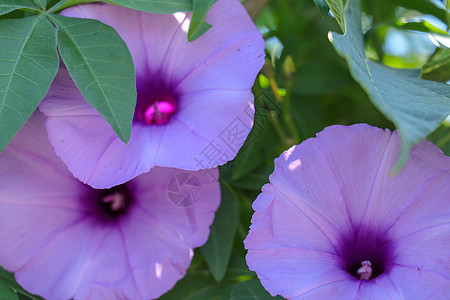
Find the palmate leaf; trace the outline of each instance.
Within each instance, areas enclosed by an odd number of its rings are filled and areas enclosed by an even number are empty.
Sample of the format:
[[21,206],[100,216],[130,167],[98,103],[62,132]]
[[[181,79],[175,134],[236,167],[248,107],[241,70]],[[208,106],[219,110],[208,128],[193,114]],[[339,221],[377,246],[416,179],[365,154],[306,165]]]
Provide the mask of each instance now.
[[329,34],[329,38],[338,53],[346,59],[353,78],[361,85],[377,108],[396,125],[400,133],[403,145],[402,154],[396,167],[402,166],[406,160],[411,146],[417,143],[437,128],[442,121],[450,114],[450,86],[441,83],[419,79],[420,72],[416,70],[408,70],[392,69],[370,60],[365,55],[364,45],[361,27],[359,0],[349,0],[346,9],[346,28],[344,36],[334,32]]
[[0,152],[7,145],[15,134],[25,123],[46,93],[57,72],[59,61],[56,49],[56,31],[52,24],[44,16],[40,15],[22,19],[0,20],[0,137]]
[[2,15],[18,9],[22,9],[25,8],[33,10],[37,10],[37,8],[35,4],[30,0],[13,0],[15,1],[7,0],[0,0],[0,15]]
[[110,125],[120,139],[125,142],[130,139],[132,120],[136,103],[136,90],[134,66],[131,55],[125,43],[114,29],[98,21],[89,19],[70,18],[57,15],[50,15],[51,20],[56,24],[58,31],[58,49],[72,79],[87,102],[93,106]]

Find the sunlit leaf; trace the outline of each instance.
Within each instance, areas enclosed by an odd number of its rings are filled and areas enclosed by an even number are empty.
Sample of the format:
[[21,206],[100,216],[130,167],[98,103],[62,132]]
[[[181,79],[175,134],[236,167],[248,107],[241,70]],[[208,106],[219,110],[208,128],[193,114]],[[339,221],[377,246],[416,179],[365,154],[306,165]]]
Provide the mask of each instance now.
[[46,93],[57,71],[59,61],[56,49],[56,30],[49,21],[41,15],[22,19],[0,20],[0,137],[0,151],[7,145],[18,130],[24,125]]
[[130,137],[132,120],[136,103],[136,90],[134,66],[130,53],[125,43],[114,29],[96,20],[72,18],[56,15],[52,15],[51,20],[58,26],[58,48],[61,56],[73,80],[86,100],[102,115],[122,141],[127,142]]
[[406,161],[409,149],[433,131],[450,113],[450,86],[440,83],[418,79],[419,70],[408,70],[392,69],[370,60],[365,56],[363,36],[362,36],[359,0],[350,0],[346,9],[346,28],[344,36],[334,32],[328,35],[338,53],[346,59],[352,76],[363,88],[367,93],[372,101],[384,115],[394,123],[400,132],[403,148],[402,155],[397,166],[398,167]]

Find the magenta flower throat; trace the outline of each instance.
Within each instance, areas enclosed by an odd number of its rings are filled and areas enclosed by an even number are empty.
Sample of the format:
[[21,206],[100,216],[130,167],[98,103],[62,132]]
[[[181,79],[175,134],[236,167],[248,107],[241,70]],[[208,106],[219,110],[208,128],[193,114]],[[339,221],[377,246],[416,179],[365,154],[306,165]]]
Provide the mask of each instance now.
[[251,89],[257,74],[264,62],[264,40],[241,4],[236,0],[219,0],[213,6],[205,20],[213,27],[197,40],[188,43],[187,36],[191,14],[179,13],[172,15],[150,14],[107,4],[93,4],[76,6],[65,10],[61,14],[71,17],[96,19],[113,27],[126,42],[134,61],[137,83],[137,103],[133,121],[130,141],[126,144],[120,141],[106,122],[83,98],[70,78],[66,69],[62,66],[46,97],[39,107],[40,111],[48,117],[46,124],[49,139],[56,153],[66,164],[75,177],[96,188],[108,188],[125,182],[140,174],[147,172],[154,166],[171,167],[188,170],[196,170],[215,167],[233,159],[244,142],[253,125],[254,109],[254,99]]
[[347,127],[333,126],[283,153],[275,162],[275,170],[253,205],[255,211],[249,233],[244,243],[248,253],[246,257],[248,267],[256,272],[264,287],[273,295],[279,294],[289,299],[446,299],[450,290],[450,160],[439,148],[425,140],[412,150],[409,161],[403,170],[395,176],[390,173],[400,153],[400,143],[397,133],[360,124]]
[[155,299],[169,290],[184,276],[193,256],[193,249],[206,243],[215,212],[220,202],[220,185],[214,178],[218,177],[217,169],[197,172],[158,167],[127,182],[109,189],[94,189],[74,178],[52,150],[46,135],[43,116],[36,112],[0,156],[0,264],[7,270],[15,273],[16,280],[27,290],[48,299]]

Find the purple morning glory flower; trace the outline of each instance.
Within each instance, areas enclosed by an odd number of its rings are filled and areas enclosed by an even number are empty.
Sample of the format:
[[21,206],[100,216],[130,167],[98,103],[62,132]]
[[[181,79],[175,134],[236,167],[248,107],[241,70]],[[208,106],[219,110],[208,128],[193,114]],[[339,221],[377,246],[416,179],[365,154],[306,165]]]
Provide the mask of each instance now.
[[256,271],[264,287],[273,295],[279,294],[289,299],[448,299],[450,286],[450,159],[431,143],[425,140],[412,150],[409,161],[403,170],[394,176],[390,173],[400,153],[400,141],[397,133],[360,124],[351,126],[330,126],[313,138],[307,140],[283,153],[275,162],[274,172],[253,205],[255,211],[245,245],[248,250],[246,258],[250,269]]
[[42,115],[36,113],[0,155],[0,264],[6,269],[15,273],[16,280],[27,290],[48,299],[143,299],[156,298],[170,289],[185,273],[190,264],[193,254],[193,248],[204,244],[209,234],[209,229],[220,201],[220,186],[214,178],[218,176],[217,169],[197,172],[158,167],[124,184],[109,189],[97,190],[76,180],[54,153],[47,139]]
[[38,109],[48,117],[46,124],[49,139],[56,153],[66,164],[75,177],[96,188],[107,188],[122,183],[150,170],[154,166],[172,167],[189,170],[196,170],[215,167],[233,159],[246,138],[253,124],[254,109],[251,88],[257,74],[264,62],[264,40],[238,0],[219,0],[213,6],[205,19],[213,27],[197,40],[188,43],[187,34],[191,14],[160,15],[141,12],[107,4],[93,4],[77,6],[63,11],[63,15],[74,17],[97,19],[113,27],[128,45],[134,61],[137,81],[137,104],[133,121],[130,141],[126,144],[119,139],[107,123],[82,97],[65,69],[61,68],[45,99]]

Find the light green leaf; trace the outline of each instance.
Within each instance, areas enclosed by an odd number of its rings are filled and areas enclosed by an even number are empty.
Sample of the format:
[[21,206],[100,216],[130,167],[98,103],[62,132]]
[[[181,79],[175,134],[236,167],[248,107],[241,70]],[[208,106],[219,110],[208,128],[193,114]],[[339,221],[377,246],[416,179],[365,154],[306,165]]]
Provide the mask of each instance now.
[[259,300],[280,299],[284,299],[278,296],[273,297],[265,290],[258,279],[251,279],[253,280],[248,280],[236,283],[231,291],[231,300]]
[[408,70],[392,69],[370,60],[365,55],[361,24],[359,0],[350,0],[346,8],[346,28],[344,36],[334,32],[329,34],[329,38],[338,53],[346,59],[353,78],[361,85],[377,108],[396,125],[400,133],[403,146],[401,157],[397,164],[397,168],[405,163],[411,146],[417,143],[434,130],[450,113],[450,86],[440,83],[418,79],[419,70]]
[[326,0],[327,3],[338,23],[343,32],[345,32],[346,24],[346,22],[344,12],[344,0]]
[[450,49],[446,48],[437,48],[434,54],[430,58],[428,62],[422,67],[422,71],[421,78],[425,79],[443,82],[446,82],[450,80]]
[[136,85],[134,67],[131,55],[125,43],[114,29],[96,20],[72,18],[52,14],[51,19],[58,27],[58,48],[61,56],[73,80],[83,96],[99,113],[110,125],[120,139],[125,142],[130,139],[132,120],[136,103]]
[[138,10],[148,12],[162,14],[169,14],[177,12],[185,12],[192,11],[192,0],[108,0],[104,1],[114,4],[119,5]]
[[56,30],[46,18],[41,16],[34,16],[22,19],[0,20],[0,137],[0,152],[7,145],[18,130],[23,126],[47,92],[49,87],[57,72],[59,61],[56,49]]
[[208,12],[212,6],[217,0],[193,0],[193,14],[188,33],[188,41],[192,41],[196,39],[202,35],[211,28],[211,25],[205,22],[206,17]]
[[33,10],[37,10],[37,9],[36,5],[29,0],[13,0],[15,1],[7,0],[0,0],[0,15],[2,15],[18,9],[22,9],[25,8]]
[[238,214],[236,206],[236,202],[237,197],[227,183],[221,183],[221,204],[216,213],[215,219],[211,229],[208,241],[200,250],[215,280],[219,282],[222,280],[226,272],[238,223]]
[[315,4],[322,16],[327,16],[329,12],[330,9],[328,5],[326,0],[313,0]]

